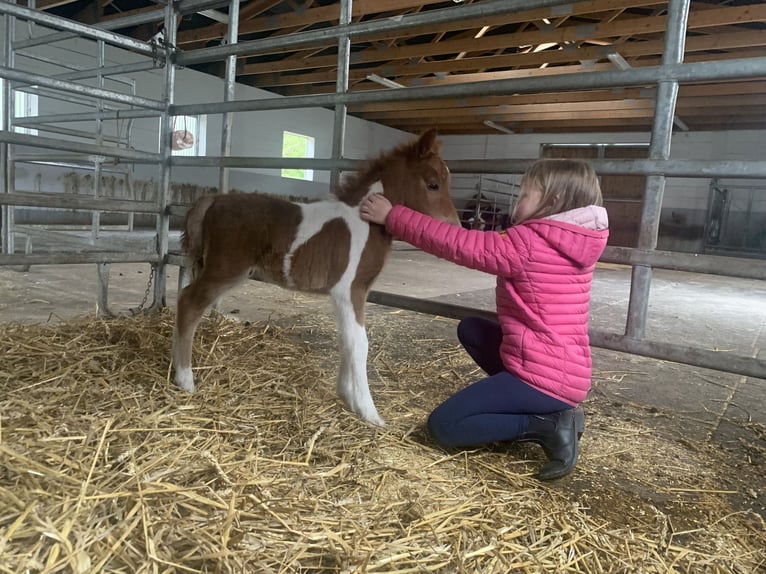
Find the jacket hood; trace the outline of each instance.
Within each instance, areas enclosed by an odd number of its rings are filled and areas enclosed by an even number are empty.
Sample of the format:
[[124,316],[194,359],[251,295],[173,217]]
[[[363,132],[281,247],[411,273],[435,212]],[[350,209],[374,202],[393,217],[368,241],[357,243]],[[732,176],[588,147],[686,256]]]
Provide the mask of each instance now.
[[555,250],[578,265],[584,267],[593,265],[597,262],[604,250],[608,236],[608,218],[606,210],[600,206],[591,205],[561,213],[542,219],[527,222]]

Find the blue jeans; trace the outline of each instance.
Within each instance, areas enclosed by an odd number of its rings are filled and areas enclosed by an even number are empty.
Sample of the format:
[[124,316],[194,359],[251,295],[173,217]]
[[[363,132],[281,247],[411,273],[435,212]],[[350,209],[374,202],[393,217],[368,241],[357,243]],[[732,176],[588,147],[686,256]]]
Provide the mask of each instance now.
[[468,317],[459,323],[457,332],[459,341],[474,360],[489,376],[474,383],[447,399],[430,414],[427,425],[435,440],[441,445],[447,447],[466,447],[501,441],[513,441],[527,430],[528,414],[546,414],[573,408],[567,404],[541,392],[514,376],[506,370],[500,357],[499,350],[502,334],[500,326],[497,322],[478,317]]

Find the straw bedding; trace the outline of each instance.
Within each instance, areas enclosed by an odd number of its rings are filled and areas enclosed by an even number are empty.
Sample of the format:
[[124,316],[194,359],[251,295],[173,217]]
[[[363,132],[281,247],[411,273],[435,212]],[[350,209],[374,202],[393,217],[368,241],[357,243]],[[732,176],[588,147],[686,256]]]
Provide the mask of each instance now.
[[[422,425],[429,409],[461,385],[473,367],[452,342],[425,336],[396,313],[371,317],[371,378],[376,402],[388,424],[383,430],[363,424],[342,408],[334,395],[336,353],[331,322],[285,327],[220,318],[204,320],[195,342],[198,388],[191,396],[173,389],[167,360],[172,328],[172,312],[103,321],[85,318],[54,325],[0,325],[0,572],[249,573],[306,572],[498,572],[757,572],[766,560],[764,525],[759,515],[733,508],[715,475],[715,461],[704,454],[653,441],[650,431],[624,428],[610,418],[592,412],[578,471],[556,484],[540,484],[530,476],[542,461],[540,448],[531,445],[446,453],[431,443]],[[640,440],[658,451],[664,463],[662,473],[646,474],[620,458],[627,442]],[[606,462],[623,466],[623,476],[635,477],[632,489],[599,477]],[[393,340],[405,342],[398,351]]]

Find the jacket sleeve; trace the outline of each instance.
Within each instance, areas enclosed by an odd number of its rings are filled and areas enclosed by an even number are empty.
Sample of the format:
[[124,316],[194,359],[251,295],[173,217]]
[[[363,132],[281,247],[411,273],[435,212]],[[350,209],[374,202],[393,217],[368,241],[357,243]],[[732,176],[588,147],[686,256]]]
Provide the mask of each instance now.
[[523,266],[529,256],[529,232],[523,226],[511,228],[505,232],[470,230],[438,220],[403,206],[398,205],[393,207],[386,220],[386,228],[393,235],[431,254],[469,268],[500,276],[512,276]]

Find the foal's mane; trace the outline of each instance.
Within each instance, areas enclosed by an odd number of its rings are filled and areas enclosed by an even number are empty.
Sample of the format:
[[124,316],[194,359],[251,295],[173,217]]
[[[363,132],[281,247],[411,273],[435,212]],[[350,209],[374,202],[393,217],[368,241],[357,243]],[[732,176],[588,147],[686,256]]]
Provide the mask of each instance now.
[[339,200],[351,206],[358,205],[368,192],[371,185],[375,182],[382,179],[383,173],[399,160],[403,159],[407,163],[416,160],[421,152],[418,140],[402,144],[392,150],[383,153],[376,158],[369,159],[361,170],[350,175],[340,182],[333,193]]

